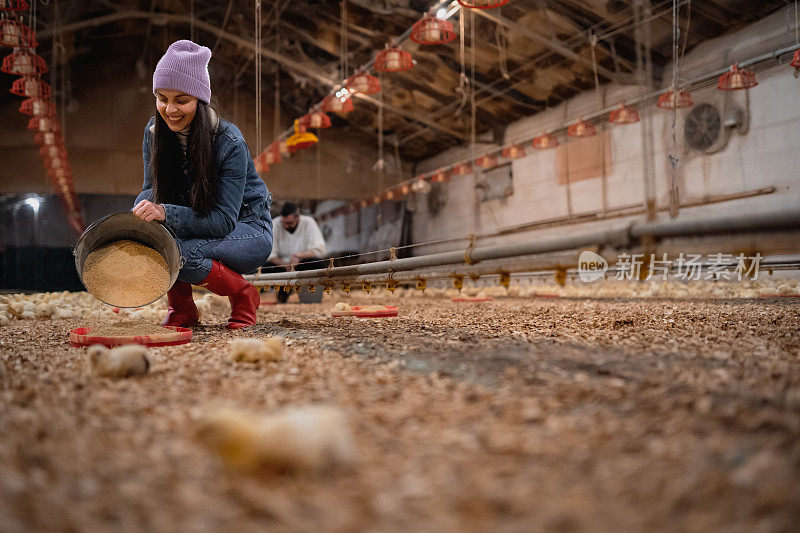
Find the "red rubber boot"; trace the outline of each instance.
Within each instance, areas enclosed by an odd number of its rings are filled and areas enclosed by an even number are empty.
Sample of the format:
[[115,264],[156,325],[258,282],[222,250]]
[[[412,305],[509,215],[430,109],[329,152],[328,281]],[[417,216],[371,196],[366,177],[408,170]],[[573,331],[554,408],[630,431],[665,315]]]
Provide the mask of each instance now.
[[217,295],[228,296],[231,304],[231,315],[226,328],[233,329],[239,329],[256,324],[256,311],[260,302],[260,296],[257,288],[249,283],[239,274],[217,261],[213,261],[210,273],[200,284]]
[[198,310],[194,303],[191,284],[181,281],[176,281],[167,293],[169,307],[166,319],[162,325],[165,326],[190,327],[197,325],[199,320],[199,315]]

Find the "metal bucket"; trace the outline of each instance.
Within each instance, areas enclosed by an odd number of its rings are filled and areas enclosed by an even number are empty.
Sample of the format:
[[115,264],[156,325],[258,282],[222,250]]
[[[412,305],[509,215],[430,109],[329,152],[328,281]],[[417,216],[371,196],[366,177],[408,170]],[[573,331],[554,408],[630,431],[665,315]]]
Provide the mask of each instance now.
[[[85,261],[89,254],[101,247],[119,240],[130,240],[147,246],[157,251],[165,260],[170,272],[169,288],[173,285],[177,278],[182,262],[177,244],[173,235],[166,227],[156,221],[146,222],[128,211],[107,216],[91,224],[83,233],[73,251],[77,272],[83,284],[83,269]],[[110,305],[120,307],[112,302],[103,302]],[[162,295],[152,301],[158,300]]]

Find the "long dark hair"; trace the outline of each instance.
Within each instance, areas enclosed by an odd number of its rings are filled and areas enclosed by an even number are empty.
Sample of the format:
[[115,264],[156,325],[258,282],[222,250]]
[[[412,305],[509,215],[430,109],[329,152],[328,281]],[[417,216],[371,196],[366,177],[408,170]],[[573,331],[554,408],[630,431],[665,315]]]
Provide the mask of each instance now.
[[[188,196],[189,206],[201,215],[209,213],[214,206],[218,183],[216,168],[215,154],[213,149],[215,133],[208,104],[198,100],[196,113],[190,127],[186,156],[189,173],[194,179],[191,185]],[[170,129],[160,114],[156,111],[154,135],[152,139],[150,168],[152,173],[153,196],[156,203],[178,203],[185,194],[185,181],[181,163],[183,159],[177,137]]]

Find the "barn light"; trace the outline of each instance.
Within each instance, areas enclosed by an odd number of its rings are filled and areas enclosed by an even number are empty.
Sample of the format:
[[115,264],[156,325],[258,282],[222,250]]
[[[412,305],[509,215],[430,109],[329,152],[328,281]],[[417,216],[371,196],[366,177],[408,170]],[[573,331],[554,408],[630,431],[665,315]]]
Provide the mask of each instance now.
[[409,184],[406,183],[406,184],[401,185],[400,190],[402,195],[407,195],[411,192],[411,188]]
[[452,169],[451,174],[461,176],[468,175],[473,173],[472,166],[467,163],[456,164]]
[[313,128],[318,129],[331,127],[331,120],[323,111],[311,111],[300,119],[301,125],[307,128]]
[[28,9],[29,7],[28,3],[24,0],[0,0],[0,11],[19,11]]
[[453,26],[449,21],[429,15],[427,15],[412,26],[412,31],[410,36],[411,40],[419,44],[437,44],[446,43],[452,41],[456,38],[456,33]]
[[596,135],[596,130],[594,126],[590,123],[580,118],[577,122],[569,126],[567,133],[569,137],[590,137]]
[[800,49],[799,49],[794,53],[793,57],[793,61],[789,64],[795,68],[795,74],[794,74],[796,78],[800,77]]
[[420,177],[412,183],[411,188],[414,192],[424,194],[430,192],[431,186],[429,182],[423,177]]
[[511,0],[458,0],[459,4],[464,7],[476,9],[489,9],[499,7],[506,4]]
[[383,196],[384,200],[389,201],[393,200],[395,196],[395,193],[391,189],[384,192]]
[[29,98],[23,101],[19,109],[21,113],[29,116],[46,117],[55,115],[55,106],[49,101],[38,98]]
[[532,148],[541,150],[553,148],[559,146],[559,141],[555,134],[545,132],[540,136],[534,138],[532,142]]
[[395,46],[391,46],[387,44],[385,49],[378,53],[375,60],[375,70],[382,72],[406,71],[412,69],[414,64],[411,54]]
[[346,89],[342,89],[334,95],[328,95],[322,102],[322,108],[324,112],[333,112],[341,115],[345,115],[354,109],[354,105],[350,96],[350,92]]
[[485,154],[475,160],[475,164],[479,167],[486,169],[493,167],[497,165],[498,161],[496,157],[488,154]]
[[358,92],[364,94],[374,94],[380,92],[380,83],[377,78],[365,72],[362,71],[355,74],[346,80],[345,87],[351,92]]
[[288,150],[292,153],[302,149],[310,147],[318,142],[318,138],[313,134],[306,131],[305,127],[301,126],[299,119],[294,120],[294,131],[296,132],[287,139],[286,143]]
[[524,149],[521,145],[513,144],[515,145],[505,148],[502,152],[503,157],[509,159],[515,159],[525,157],[526,153]]
[[617,125],[636,123],[640,121],[639,113],[633,107],[626,106],[624,102],[621,102],[618,108],[610,112],[609,117],[609,122]]
[[685,90],[679,90],[676,94],[671,87],[666,93],[661,94],[658,100],[657,106],[662,109],[673,109],[678,108],[678,109],[690,107],[694,104],[691,99],[691,94]]
[[432,177],[432,181],[437,183],[441,183],[445,182],[449,180],[449,177],[447,171],[443,169],[440,169],[435,172]]
[[28,98],[40,98],[46,100],[50,98],[50,88],[48,84],[44,82],[39,78],[34,76],[22,76],[14,81],[10,90],[11,93],[20,96]]
[[[17,47],[34,48],[38,46],[38,42],[36,41],[34,32],[26,25],[19,21],[11,19],[2,19],[0,22],[0,46]],[[0,5],[2,5],[2,0],[0,0]]]
[[753,88],[758,85],[754,72],[744,69],[739,69],[737,63],[731,66],[729,71],[719,77],[717,88],[718,90],[729,91],[747,89]]
[[44,59],[34,53],[24,49],[19,49],[4,58],[0,70],[8,74],[17,75],[31,75],[44,73],[48,70]]

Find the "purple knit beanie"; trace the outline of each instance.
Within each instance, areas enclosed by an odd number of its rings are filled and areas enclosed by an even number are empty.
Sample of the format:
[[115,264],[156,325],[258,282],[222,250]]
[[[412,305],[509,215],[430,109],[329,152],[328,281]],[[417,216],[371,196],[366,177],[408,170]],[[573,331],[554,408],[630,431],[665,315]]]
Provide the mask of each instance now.
[[166,52],[157,64],[153,77],[153,93],[158,89],[168,89],[180,91],[195,97],[208,104],[211,98],[211,89],[208,68],[211,52],[209,48],[199,45],[189,40],[179,40],[170,45]]

